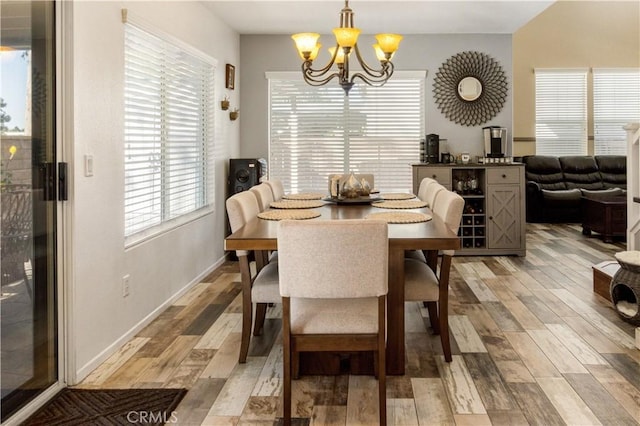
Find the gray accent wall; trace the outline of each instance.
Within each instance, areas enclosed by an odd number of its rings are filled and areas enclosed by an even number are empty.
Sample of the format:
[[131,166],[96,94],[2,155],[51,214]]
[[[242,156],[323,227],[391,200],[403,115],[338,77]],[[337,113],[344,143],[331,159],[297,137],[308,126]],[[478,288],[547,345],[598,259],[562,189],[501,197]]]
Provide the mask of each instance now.
[[[393,61],[397,70],[415,71],[424,70],[428,71],[426,83],[426,107],[425,132],[439,134],[441,139],[447,139],[449,151],[455,154],[467,152],[474,156],[483,154],[482,126],[495,125],[508,128],[509,154],[512,146],[513,109],[512,36],[508,34],[427,34],[405,36]],[[441,113],[434,101],[433,92],[434,77],[441,64],[454,55],[464,51],[479,51],[487,54],[501,64],[507,77],[509,88],[507,99],[501,112],[488,122],[478,126],[463,126],[450,121]],[[268,158],[268,82],[264,73],[279,71],[300,71],[301,61],[289,35],[240,35],[240,60],[239,73],[241,118],[240,123],[240,156],[250,158],[259,157]],[[375,59],[372,52],[373,36],[361,35],[359,45],[368,63],[374,64]],[[333,36],[322,35],[321,40],[323,52],[318,60],[318,65],[324,65],[328,60],[327,48],[334,45]],[[328,84],[338,84],[333,81]]]

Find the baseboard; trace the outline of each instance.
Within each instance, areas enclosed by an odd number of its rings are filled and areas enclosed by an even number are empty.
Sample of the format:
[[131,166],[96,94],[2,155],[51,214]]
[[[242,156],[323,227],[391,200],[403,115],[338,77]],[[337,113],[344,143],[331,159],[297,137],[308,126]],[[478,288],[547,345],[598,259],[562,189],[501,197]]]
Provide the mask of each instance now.
[[79,383],[131,339],[140,331],[150,323],[194,286],[202,281],[208,275],[223,264],[226,260],[226,253],[224,256],[202,272],[195,278],[148,315],[99,354],[82,367],[76,371],[75,378],[75,383],[69,383],[69,385],[74,385]]

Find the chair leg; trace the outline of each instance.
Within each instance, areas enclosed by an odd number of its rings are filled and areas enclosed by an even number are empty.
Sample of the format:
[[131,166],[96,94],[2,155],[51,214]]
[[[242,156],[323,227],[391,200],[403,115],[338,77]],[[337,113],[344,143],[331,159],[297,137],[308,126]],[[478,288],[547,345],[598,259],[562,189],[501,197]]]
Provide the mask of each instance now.
[[452,362],[452,357],[450,343],[450,339],[448,325],[448,316],[446,304],[446,300],[444,306],[441,302],[440,307],[440,314],[439,318],[440,332],[440,337],[446,363],[447,362]]
[[428,313],[431,326],[435,335],[440,334],[440,328],[439,324],[438,313],[437,302],[433,301],[425,302],[424,303],[428,309]]
[[266,311],[269,304],[263,303],[258,303],[256,307],[256,311],[254,328],[253,335],[258,336],[262,334],[263,330],[264,323],[266,315]]
[[252,309],[253,309],[251,297],[251,286],[250,269],[247,257],[243,255],[239,262],[242,280],[242,328],[241,343],[239,357],[239,363],[245,363],[247,358],[251,334],[252,318]]
[[382,296],[379,300],[379,325],[377,359],[378,363],[377,368],[379,399],[379,422],[381,426],[386,426],[387,422],[386,397],[386,358],[385,325],[385,312],[386,298]]
[[284,426],[291,426],[291,407],[292,403],[291,399],[292,383],[291,372],[292,368],[291,361],[291,339],[289,323],[289,299],[284,297],[283,302],[283,422]]

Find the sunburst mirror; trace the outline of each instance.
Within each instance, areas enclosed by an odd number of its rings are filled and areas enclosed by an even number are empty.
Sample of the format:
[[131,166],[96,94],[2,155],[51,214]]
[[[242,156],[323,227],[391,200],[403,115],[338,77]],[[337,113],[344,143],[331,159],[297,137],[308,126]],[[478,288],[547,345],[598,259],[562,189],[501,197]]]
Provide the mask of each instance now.
[[466,51],[454,55],[441,65],[434,78],[433,90],[436,104],[440,110],[450,121],[467,126],[475,126],[485,123],[497,115],[503,107],[508,93],[508,85],[505,73],[500,64],[487,54],[473,51]]

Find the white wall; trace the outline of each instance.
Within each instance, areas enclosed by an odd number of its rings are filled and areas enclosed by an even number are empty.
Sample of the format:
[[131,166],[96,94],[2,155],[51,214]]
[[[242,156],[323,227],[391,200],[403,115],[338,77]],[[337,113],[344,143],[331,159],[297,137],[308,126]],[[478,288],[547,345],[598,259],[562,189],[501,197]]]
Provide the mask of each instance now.
[[[512,106],[512,37],[508,34],[491,35],[483,34],[450,34],[436,35],[406,35],[393,61],[397,70],[427,70],[426,95],[426,133],[438,133],[441,139],[448,139],[449,151],[455,153],[467,151],[472,155],[482,155],[484,148],[481,127],[492,125],[507,127],[510,142],[513,127]],[[435,75],[442,63],[454,55],[464,51],[478,51],[488,54],[503,67],[509,86],[508,96],[501,112],[487,123],[472,127],[462,126],[448,120],[438,109],[433,96],[433,83]],[[240,78],[243,88],[240,99],[241,117],[240,136],[242,157],[257,157],[268,158],[268,86],[264,72],[273,71],[299,71],[301,62],[289,35],[241,35],[240,40],[241,53],[240,62],[241,67]],[[374,41],[374,37],[365,35],[360,37],[359,45],[368,62],[374,64],[373,54],[369,52]],[[332,36],[321,37],[323,48],[333,46]],[[326,49],[318,65],[324,65],[329,58]]]
[[[72,235],[68,253],[72,258],[68,287],[71,303],[70,346],[72,383],[74,371],[79,381],[130,337],[147,318],[223,259],[223,241],[225,230],[225,190],[228,158],[239,155],[239,128],[221,110],[216,118],[216,181],[215,212],[125,251],[123,208],[124,199],[123,132],[123,38],[124,26],[121,20],[121,8],[127,8],[130,13],[159,29],[191,45],[219,61],[216,70],[216,103],[227,94],[235,105],[239,87],[233,92],[224,89],[225,62],[239,65],[239,36],[199,2],[180,1],[158,2],[75,2],[73,8],[73,89],[74,135],[73,152],[69,154],[73,171],[71,198],[67,205],[72,211]],[[83,163],[85,154],[94,155],[94,177],[84,177]],[[130,296],[122,297],[122,276],[130,274]]]

